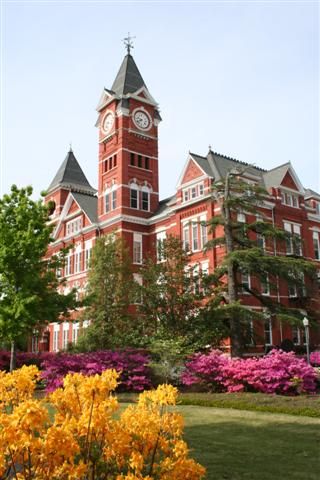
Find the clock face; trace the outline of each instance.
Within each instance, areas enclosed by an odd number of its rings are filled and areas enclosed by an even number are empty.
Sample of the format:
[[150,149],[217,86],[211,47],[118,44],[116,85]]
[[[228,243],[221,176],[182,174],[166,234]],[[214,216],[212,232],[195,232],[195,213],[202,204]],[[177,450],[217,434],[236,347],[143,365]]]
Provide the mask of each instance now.
[[141,110],[137,110],[134,114],[134,115],[133,119],[136,126],[140,129],[146,130],[150,128],[151,124],[150,118],[149,117],[145,112]]
[[114,116],[110,111],[105,117],[103,121],[103,123],[102,127],[104,131],[106,134],[109,133],[113,125],[114,121]]

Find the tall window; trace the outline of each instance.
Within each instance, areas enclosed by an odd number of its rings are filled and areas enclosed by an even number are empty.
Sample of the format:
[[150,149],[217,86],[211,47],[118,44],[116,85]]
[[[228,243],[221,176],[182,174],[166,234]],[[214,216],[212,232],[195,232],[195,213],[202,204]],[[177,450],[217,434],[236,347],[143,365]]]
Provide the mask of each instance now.
[[313,232],[313,240],[314,256],[316,260],[320,260],[320,233],[318,232]]
[[150,159],[147,157],[145,157],[145,169],[149,170],[150,168]]
[[59,334],[60,326],[59,324],[55,324],[54,326],[53,339],[53,351],[55,351],[55,352],[59,351]]
[[207,228],[206,221],[201,219],[200,218],[201,223],[200,224],[201,243],[201,246],[203,249],[207,242]]
[[264,250],[265,250],[265,237],[263,235],[258,233],[257,236],[257,244],[258,248],[260,248]]
[[76,251],[76,252],[74,256],[74,269],[75,273],[79,273],[81,270],[81,251]]
[[79,333],[79,322],[75,322],[74,324],[73,322],[72,333],[72,342],[73,344],[77,344]]
[[64,323],[63,326],[63,349],[66,349],[68,345],[69,341],[68,339],[69,331],[69,325],[68,323]]
[[70,253],[66,258],[66,276],[67,276],[72,274],[72,257]]
[[163,260],[164,260],[163,249],[163,243],[166,238],[166,233],[165,231],[161,231],[156,234],[156,238],[157,244],[156,243],[157,253],[157,259],[159,262]]
[[142,263],[142,257],[143,259],[142,252],[142,234],[134,233],[133,244],[133,263],[140,264]]
[[295,255],[300,256],[302,255],[301,240],[301,227],[300,225],[288,222],[284,222],[284,230],[290,235],[286,240],[286,253],[289,255]]
[[138,209],[138,190],[136,185],[134,184],[132,184],[130,188],[130,206],[131,208]]
[[183,228],[183,248],[187,251],[191,250],[190,249],[190,234],[189,225],[185,225]]
[[85,270],[88,270],[90,265],[91,251],[91,247],[86,247],[85,252]]
[[150,195],[149,191],[145,190],[143,190],[142,193],[142,210],[149,211],[149,205]]
[[249,288],[250,290],[250,276],[248,272],[246,271],[242,271],[241,274],[240,278],[241,288],[241,293],[245,294],[249,293],[248,290]]
[[271,345],[273,344],[272,331],[272,322],[271,318],[268,318],[264,323],[264,329],[265,345]]
[[192,250],[195,251],[199,249],[198,232],[198,223],[194,222],[192,224]]
[[116,209],[117,203],[117,191],[114,189],[112,192],[112,208],[113,210]]
[[134,166],[135,164],[135,155],[134,153],[130,153],[130,165]]
[[263,277],[261,280],[261,294],[264,295],[270,295],[270,288],[269,277],[267,274],[264,279]]
[[110,210],[110,194],[109,192],[105,194],[105,213],[108,213]]

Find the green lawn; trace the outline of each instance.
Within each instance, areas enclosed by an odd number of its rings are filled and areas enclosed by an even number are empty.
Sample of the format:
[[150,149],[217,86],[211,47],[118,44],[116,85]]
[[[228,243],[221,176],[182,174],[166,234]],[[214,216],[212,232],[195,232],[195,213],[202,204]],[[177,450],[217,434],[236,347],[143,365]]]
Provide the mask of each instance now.
[[299,417],[289,415],[221,409],[217,408],[179,405],[178,409],[183,415],[185,419],[185,438],[191,450],[191,455],[207,468],[207,480],[318,480],[320,469],[320,420],[315,418]]

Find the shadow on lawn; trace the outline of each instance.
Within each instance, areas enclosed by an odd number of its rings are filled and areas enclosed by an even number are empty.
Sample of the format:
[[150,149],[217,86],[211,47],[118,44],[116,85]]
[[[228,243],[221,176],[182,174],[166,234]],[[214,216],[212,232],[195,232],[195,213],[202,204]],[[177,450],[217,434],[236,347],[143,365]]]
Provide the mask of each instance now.
[[308,424],[268,422],[264,425],[262,421],[248,422],[244,419],[240,422],[235,420],[224,421],[219,420],[204,424],[186,426],[184,436],[191,450],[191,456],[207,468],[207,480],[214,480],[301,480],[318,480],[320,464],[320,424]]

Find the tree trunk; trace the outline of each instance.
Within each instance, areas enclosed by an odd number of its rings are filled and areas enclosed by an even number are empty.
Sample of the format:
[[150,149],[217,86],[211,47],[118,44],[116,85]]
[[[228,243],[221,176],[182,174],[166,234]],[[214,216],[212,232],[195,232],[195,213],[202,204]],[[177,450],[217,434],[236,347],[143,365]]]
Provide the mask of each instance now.
[[[232,234],[232,229],[231,224],[232,220],[230,208],[227,202],[228,202],[230,194],[230,187],[229,183],[230,177],[230,173],[226,176],[223,208],[224,222],[224,228],[226,247],[226,253],[227,255],[233,252],[234,248]],[[231,356],[242,356],[242,342],[241,327],[239,319],[235,318],[233,313],[230,319],[230,329],[231,351]],[[231,304],[237,301],[236,278],[235,268],[233,262],[229,262],[227,274],[229,304]]]
[[16,346],[15,341],[12,341],[11,344],[10,365],[10,372],[11,372],[16,369]]

